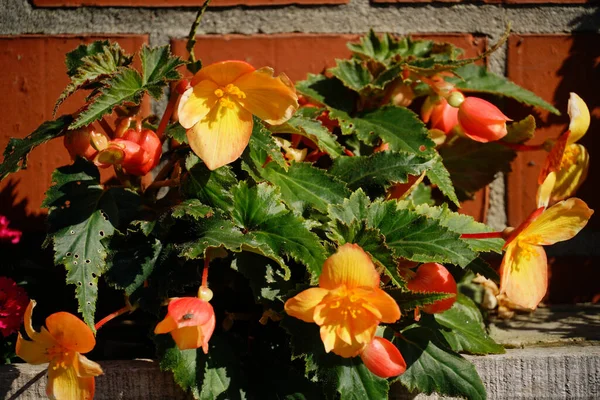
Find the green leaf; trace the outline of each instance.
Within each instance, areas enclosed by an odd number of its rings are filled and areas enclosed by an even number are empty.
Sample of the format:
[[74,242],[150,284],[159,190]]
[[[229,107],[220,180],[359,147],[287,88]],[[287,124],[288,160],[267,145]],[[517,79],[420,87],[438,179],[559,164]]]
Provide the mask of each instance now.
[[55,254],[54,259],[56,265],[64,264],[67,271],[66,283],[77,285],[75,291],[79,306],[78,311],[82,313],[84,320],[90,327],[94,327],[94,316],[97,293],[97,279],[106,269],[107,250],[102,240],[112,236],[123,215],[133,216],[139,205],[139,196],[123,188],[112,188],[106,191],[100,183],[100,175],[96,166],[80,158],[73,165],[58,168],[52,175],[53,186],[47,191],[43,206],[50,209],[48,218],[49,226],[48,240],[53,241]]
[[100,90],[100,94],[96,96],[80,114],[74,123],[71,124],[70,129],[75,129],[86,126],[100,119],[105,115],[111,113],[114,107],[126,102],[130,103],[139,104],[144,94],[143,81],[139,73],[135,69],[127,68],[121,70],[105,82],[105,87]]
[[275,162],[278,166],[287,171],[288,165],[281,151],[281,148],[275,140],[270,131],[266,129],[262,123],[258,118],[254,117],[254,122],[252,135],[248,146],[246,152],[250,152],[252,158],[261,162],[262,163],[256,167],[261,167],[268,162]]
[[[273,254],[279,256],[287,256],[307,266],[309,272],[314,276],[319,276],[323,264],[325,260],[325,251],[318,237],[310,231],[303,219],[294,215],[285,208],[280,196],[273,187],[266,184],[261,184],[250,188],[245,182],[241,182],[233,188],[234,202],[234,208],[232,214],[234,222],[252,239],[248,241],[252,247],[267,247],[271,249]],[[271,257],[270,253],[264,255]],[[286,280],[288,276],[286,272]]]
[[327,71],[336,77],[346,86],[354,91],[359,92],[368,87],[373,80],[373,77],[365,63],[359,60],[336,60],[336,67],[331,68]]
[[207,168],[203,163],[199,162],[189,169],[189,175],[187,173],[182,186],[184,192],[190,197],[197,198],[201,202],[215,208],[225,211],[231,210],[233,203],[231,192],[231,188],[238,182],[230,166],[224,166],[212,171]]
[[212,216],[213,212],[212,208],[208,206],[203,204],[197,199],[188,199],[177,205],[172,208],[171,215],[176,218],[183,218],[190,217],[197,220],[203,218]]
[[182,144],[187,144],[188,142],[186,130],[187,129],[183,128],[178,122],[173,124],[168,125],[164,132],[165,136],[169,137]]
[[354,117],[350,117],[346,114],[337,110],[332,110],[330,114],[331,118],[339,119],[343,134],[351,134],[356,133],[359,138],[366,143],[371,144],[380,139],[387,143],[392,151],[405,152],[419,156],[431,158],[436,154],[434,150],[435,144],[429,137],[427,128],[415,113],[404,107],[398,107],[390,105],[358,114]]
[[355,101],[357,97],[356,93],[349,89],[337,78],[329,78],[322,75],[308,74],[307,80],[296,82],[296,88],[299,93],[321,104],[346,112],[351,112],[354,108]]
[[91,89],[95,88],[105,79],[112,76],[118,72],[120,68],[131,64],[133,57],[126,54],[117,43],[111,43],[107,41],[96,41],[88,45],[81,45],[76,49],[67,54],[66,61],[68,71],[71,81],[59,97],[54,107],[54,114],[62,102],[72,94],[79,89]]
[[397,345],[407,364],[407,370],[397,379],[411,391],[431,394],[435,392],[443,395],[463,397],[474,400],[482,400],[486,398],[485,388],[474,366],[468,361],[449,349],[438,340],[434,332],[427,328],[419,327],[408,329],[402,332],[402,338],[394,338],[393,342]]
[[393,183],[406,183],[408,179],[408,175],[413,175],[417,176],[432,166],[432,161],[409,153],[386,152],[379,152],[369,156],[353,157],[341,157],[335,160],[330,172],[346,183],[353,190],[360,188],[370,192],[370,189],[375,189],[376,194],[382,193],[384,189]]
[[275,133],[291,133],[303,136],[311,140],[321,151],[325,152],[332,158],[336,158],[343,154],[344,150],[337,140],[337,137],[319,122],[313,119],[298,114],[294,116],[284,124],[276,126],[272,126],[270,130]]
[[[216,248],[223,247],[231,251],[238,252],[242,251],[242,247],[246,242],[244,235],[233,222],[218,214],[207,218],[197,219],[186,237],[191,240],[177,246],[181,256],[190,259],[205,258],[206,251],[210,248]],[[283,260],[277,259],[282,264]]]
[[439,221],[427,218],[407,209],[398,209],[397,201],[387,201],[385,202],[374,202],[369,209],[369,226],[378,229],[385,237],[386,243],[394,252],[396,257],[402,257],[413,261],[426,262],[452,263],[465,267],[478,256],[459,237],[460,235],[441,225]]
[[489,184],[493,181],[498,172],[507,173],[511,171],[511,163],[516,156],[515,151],[499,144],[495,143],[479,143],[469,139],[458,138],[449,145],[445,146],[440,149],[440,154],[449,173],[460,200],[471,199],[477,191]]
[[368,220],[368,210],[370,206],[370,202],[369,198],[362,189],[358,189],[347,199],[340,205],[331,205],[328,209],[329,216],[332,220],[337,219],[346,224],[349,225],[354,221]]
[[456,194],[450,174],[443,162],[441,157],[435,156],[435,162],[432,166],[427,172],[427,176],[432,184],[436,185],[445,196],[449,198],[452,202],[458,206],[460,206],[459,200]]
[[142,84],[145,90],[153,97],[158,100],[162,97],[163,89],[167,87],[168,82],[176,80],[180,78],[180,74],[175,69],[185,62],[178,57],[170,55],[170,46],[166,45],[152,48],[144,45],[140,52],[140,57],[142,65]]
[[518,101],[525,104],[539,107],[549,111],[557,115],[561,114],[556,108],[533,93],[523,88],[503,77],[488,71],[485,67],[472,64],[459,67],[453,72],[461,78],[444,78],[449,82],[454,84],[460,90],[486,93],[513,98]]
[[407,291],[403,289],[386,289],[386,291],[396,302],[401,309],[402,310],[410,310],[424,305],[431,304],[437,301],[445,299],[453,295],[449,293],[425,292],[417,292]]
[[457,296],[457,300],[450,309],[442,313],[434,314],[435,321],[441,325],[447,328],[447,330],[441,330],[441,333],[454,351],[461,352],[466,352],[472,354],[501,354],[505,352],[504,348],[498,344],[485,332],[483,324],[483,319],[479,310],[474,302],[464,295],[459,293]]
[[481,275],[488,279],[490,279],[499,284],[500,278],[498,272],[493,268],[486,261],[481,258],[475,258],[466,268],[477,274]]
[[509,143],[522,143],[526,142],[534,137],[536,128],[536,124],[535,119],[532,115],[530,115],[520,121],[511,123],[507,125],[507,129],[508,133],[502,140]]
[[11,138],[8,143],[3,154],[4,158],[2,164],[0,164],[0,181],[7,177],[11,173],[27,168],[27,158],[32,149],[50,140],[61,136],[65,133],[66,129],[73,119],[71,115],[66,115],[60,117],[53,121],[47,121],[42,124],[32,133],[23,139]]
[[340,400],[384,399],[388,397],[389,385],[386,379],[380,378],[371,373],[358,357],[344,359],[339,365],[334,368],[337,375],[337,390],[340,394]]
[[402,43],[387,33],[381,35],[381,38],[371,29],[368,34],[360,38],[360,43],[347,43],[347,46],[353,53],[361,55],[369,59],[374,59],[381,62],[385,62],[394,55],[397,55]]
[[231,268],[238,271],[248,279],[250,287],[252,290],[256,302],[273,301],[279,301],[284,302],[287,298],[286,294],[295,287],[295,283],[291,280],[285,280],[285,276],[272,265],[272,260],[253,253],[246,252],[235,256],[231,264]]
[[[476,221],[470,216],[453,212],[448,209],[447,205],[443,205],[438,207],[426,205],[420,205],[415,208],[416,212],[427,217],[438,221],[441,225],[446,227],[453,232],[461,234],[466,233],[476,233],[493,232],[494,230],[486,225]],[[488,252],[492,251],[501,254],[505,240],[499,239],[466,239],[462,240],[474,251],[479,252]]]

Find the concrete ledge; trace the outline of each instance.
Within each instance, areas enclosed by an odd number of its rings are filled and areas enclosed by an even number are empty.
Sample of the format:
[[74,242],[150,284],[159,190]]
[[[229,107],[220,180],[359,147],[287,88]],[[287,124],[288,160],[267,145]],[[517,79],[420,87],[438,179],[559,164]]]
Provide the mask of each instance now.
[[[506,354],[477,357],[467,356],[475,365],[488,391],[488,399],[524,399],[541,398],[564,399],[589,399],[600,398],[600,346],[586,345],[558,347],[541,347],[521,349],[509,349]],[[149,360],[135,360],[131,361],[110,361],[100,362],[106,374],[97,378],[96,400],[136,399],[143,400],[174,399],[178,400],[188,398],[176,385],[169,373],[164,373],[159,370],[157,363]],[[33,366],[24,364],[0,367],[0,398],[26,400],[43,399],[46,385],[45,366]],[[435,395],[410,394],[401,387],[397,387],[390,399],[438,399]]]

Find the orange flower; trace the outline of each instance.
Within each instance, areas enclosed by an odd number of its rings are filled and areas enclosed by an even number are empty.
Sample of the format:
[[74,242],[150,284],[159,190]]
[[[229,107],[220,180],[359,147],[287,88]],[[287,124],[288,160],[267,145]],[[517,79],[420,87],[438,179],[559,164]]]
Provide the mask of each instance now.
[[485,100],[475,97],[466,97],[459,106],[458,115],[458,121],[466,136],[478,142],[484,142],[496,141],[503,138],[507,133],[506,121],[511,121],[494,105]]
[[213,170],[234,161],[241,155],[248,143],[252,132],[253,123],[252,114],[272,125],[282,124],[290,118],[298,107],[298,99],[292,84],[284,74],[273,78],[273,70],[267,67],[256,70],[249,64],[241,61],[222,61],[203,68],[194,76],[191,82],[192,87],[184,92],[178,107],[177,114],[181,125],[187,129],[187,137],[192,150],[201,158],[209,169]]
[[389,295],[379,288],[380,278],[369,256],[357,244],[345,244],[334,254],[325,261],[319,281],[319,287],[307,289],[285,302],[285,309],[288,314],[307,322],[315,323],[320,326],[320,333],[326,352],[332,351],[336,354],[347,358],[357,356],[373,339],[379,322],[394,323],[401,317],[398,305]]
[[202,347],[205,354],[208,353],[208,342],[214,330],[216,321],[213,308],[208,302],[196,297],[185,297],[181,298],[175,298],[170,301],[167,316],[156,326],[154,334],[163,334],[170,333],[177,346],[180,350],[193,349]]
[[51,315],[45,321],[46,327],[42,327],[41,332],[34,332],[31,321],[32,311],[36,303],[32,299],[25,312],[24,321],[25,330],[31,340],[25,340],[19,332],[16,348],[16,354],[28,363],[36,365],[49,362],[48,373],[48,384],[45,392],[51,399],[68,400],[93,399],[95,388],[94,377],[103,374],[101,366],[81,355],[92,350],[95,345],[95,338],[93,332],[85,323],[75,316],[66,312],[58,312]]
[[505,294],[511,302],[521,307],[534,310],[547,292],[547,260],[543,245],[550,245],[560,241],[568,240],[575,236],[587,223],[593,212],[586,203],[577,198],[572,198],[559,202],[546,210],[555,177],[552,172],[538,192],[538,208],[516,229],[508,237],[504,246],[506,251],[500,269],[501,280],[500,285],[500,294]]

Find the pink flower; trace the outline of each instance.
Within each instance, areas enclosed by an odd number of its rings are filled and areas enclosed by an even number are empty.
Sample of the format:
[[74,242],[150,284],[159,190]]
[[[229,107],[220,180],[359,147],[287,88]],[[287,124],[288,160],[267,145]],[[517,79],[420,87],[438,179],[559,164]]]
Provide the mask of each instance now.
[[6,337],[17,331],[22,323],[24,314],[29,301],[28,297],[24,289],[18,286],[12,279],[5,277],[0,277],[0,332],[5,337]]
[[458,121],[466,136],[478,142],[485,142],[496,141],[504,137],[507,133],[506,122],[511,120],[501,112],[497,107],[485,100],[474,97],[466,97],[459,107],[458,112]]
[[9,222],[8,218],[0,215],[0,241],[5,240],[9,240],[13,244],[19,243],[22,235],[22,232],[14,229],[8,228]]

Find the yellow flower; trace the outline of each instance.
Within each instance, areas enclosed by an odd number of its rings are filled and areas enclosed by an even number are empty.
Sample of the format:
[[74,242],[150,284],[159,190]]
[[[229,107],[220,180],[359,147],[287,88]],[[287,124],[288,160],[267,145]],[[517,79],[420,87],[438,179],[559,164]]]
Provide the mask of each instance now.
[[31,300],[25,312],[24,323],[26,332],[31,340],[25,340],[19,332],[16,348],[16,354],[28,363],[36,365],[49,362],[48,373],[48,382],[46,392],[50,399],[69,400],[93,399],[95,388],[94,377],[103,374],[101,367],[81,354],[91,351],[95,345],[95,338],[93,332],[85,323],[75,316],[66,312],[58,312],[51,315],[45,321],[46,327],[42,327],[41,332],[34,332],[31,321],[32,311],[35,305],[35,301]]
[[394,323],[401,317],[398,305],[389,295],[379,288],[380,278],[369,256],[357,244],[345,244],[334,254],[325,261],[319,281],[319,287],[307,289],[286,302],[285,309],[288,314],[309,323],[315,323],[320,326],[320,335],[326,350],[347,358],[357,356],[373,339],[379,322]]
[[572,198],[559,202],[547,209],[548,200],[555,178],[552,172],[538,192],[538,203],[540,207],[529,216],[527,220],[511,233],[504,246],[506,251],[500,269],[501,280],[500,285],[500,294],[505,294],[511,302],[521,307],[534,310],[547,292],[547,258],[543,246],[571,239],[586,225],[593,212],[586,203],[577,198]]
[[290,118],[298,107],[298,99],[292,84],[284,74],[274,78],[272,69],[266,67],[256,70],[250,64],[240,61],[222,61],[202,68],[194,77],[191,82],[192,87],[183,94],[178,109],[178,116],[180,124],[187,129],[187,137],[192,150],[202,159],[209,169],[213,170],[234,161],[241,155],[248,143],[252,132],[253,123],[252,114],[272,125],[282,124]]

